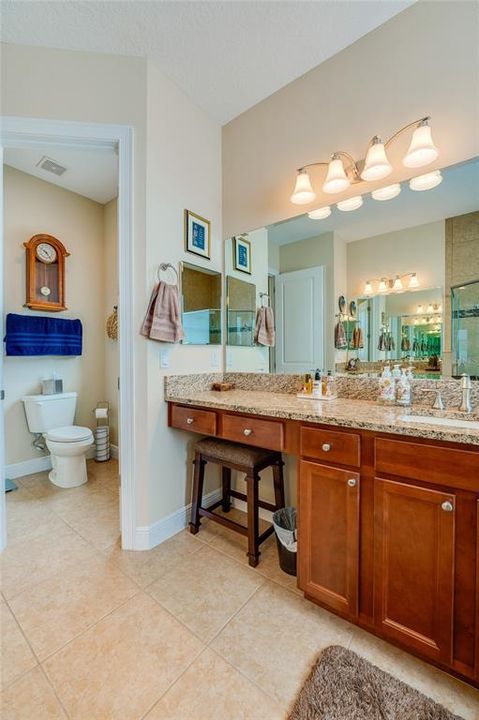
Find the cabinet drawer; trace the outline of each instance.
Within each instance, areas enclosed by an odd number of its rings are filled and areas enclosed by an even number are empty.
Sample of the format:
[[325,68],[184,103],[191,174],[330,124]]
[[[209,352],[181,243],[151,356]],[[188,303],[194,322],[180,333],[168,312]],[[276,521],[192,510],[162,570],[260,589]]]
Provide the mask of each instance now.
[[171,412],[171,426],[180,429],[212,435],[216,435],[216,413],[213,411],[203,410],[181,406],[173,405]]
[[355,467],[360,467],[360,436],[354,433],[340,432],[307,427],[301,427],[301,455],[304,457],[316,458],[326,462],[338,463]]
[[380,474],[385,473],[399,477],[468,490],[475,492],[479,491],[479,453],[460,449],[438,447],[438,446],[378,438],[375,442],[375,454],[376,472]]
[[284,446],[284,428],[283,423],[259,418],[243,417],[231,414],[224,414],[222,417],[222,428],[221,437],[246,444],[273,450],[282,451]]

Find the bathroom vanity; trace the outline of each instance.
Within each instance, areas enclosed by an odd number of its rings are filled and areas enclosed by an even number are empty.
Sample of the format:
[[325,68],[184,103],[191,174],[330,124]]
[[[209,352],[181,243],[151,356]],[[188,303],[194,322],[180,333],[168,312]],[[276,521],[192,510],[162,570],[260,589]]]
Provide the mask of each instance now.
[[371,401],[343,398],[328,403],[300,400],[293,394],[236,389],[225,393],[168,388],[165,395],[169,403],[169,423],[171,427],[280,451],[297,457],[299,528],[298,551],[298,584],[305,597],[373,633],[474,684],[479,687],[479,430],[472,425],[468,429],[404,419],[405,409],[382,407]]

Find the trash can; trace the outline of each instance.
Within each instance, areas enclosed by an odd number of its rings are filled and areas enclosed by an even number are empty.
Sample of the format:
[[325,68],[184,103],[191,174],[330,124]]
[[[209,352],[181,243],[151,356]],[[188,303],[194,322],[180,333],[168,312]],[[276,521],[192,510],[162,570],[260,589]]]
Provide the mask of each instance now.
[[276,511],[273,515],[273,523],[275,531],[279,558],[279,563],[282,570],[289,575],[296,576],[297,572],[297,531],[296,508],[288,507]]

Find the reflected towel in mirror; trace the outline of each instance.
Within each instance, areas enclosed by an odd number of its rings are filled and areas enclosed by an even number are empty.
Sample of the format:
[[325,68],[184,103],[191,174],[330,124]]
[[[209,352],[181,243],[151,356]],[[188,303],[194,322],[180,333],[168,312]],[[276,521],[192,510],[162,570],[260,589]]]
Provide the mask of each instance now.
[[273,311],[271,307],[260,307],[257,312],[255,330],[254,335],[254,339],[256,343],[266,346],[271,347],[275,346],[275,324]]

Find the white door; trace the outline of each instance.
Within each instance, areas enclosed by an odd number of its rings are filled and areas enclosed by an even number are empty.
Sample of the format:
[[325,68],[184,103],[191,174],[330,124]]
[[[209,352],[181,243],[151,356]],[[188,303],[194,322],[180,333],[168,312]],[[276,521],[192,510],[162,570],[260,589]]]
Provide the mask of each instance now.
[[[4,395],[3,384],[3,352],[0,352],[0,456],[0,552],[6,547],[6,519],[5,496],[5,473],[4,464],[5,460],[4,437],[4,404],[3,399]],[[3,289],[3,189],[3,148],[0,146],[0,334],[2,339],[4,336],[4,331],[3,320],[4,316]]]
[[276,352],[276,372],[281,373],[305,373],[317,368],[324,369],[324,266],[318,266],[313,268],[280,274],[276,279],[276,329],[277,333]]

